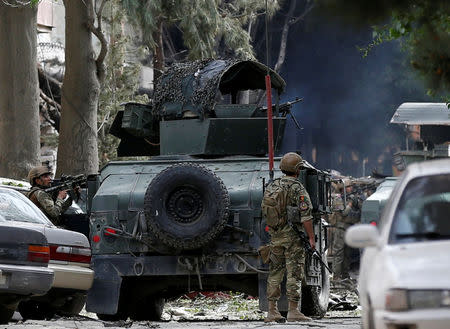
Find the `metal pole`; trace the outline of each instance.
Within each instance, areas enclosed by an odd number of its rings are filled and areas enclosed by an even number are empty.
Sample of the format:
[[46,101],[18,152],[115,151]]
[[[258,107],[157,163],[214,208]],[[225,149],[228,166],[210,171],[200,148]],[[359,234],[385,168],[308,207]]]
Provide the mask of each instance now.
[[274,179],[273,178],[274,155],[273,144],[273,130],[272,109],[272,105],[271,86],[271,82],[270,75],[266,75],[266,86],[267,102],[267,106],[268,140],[268,146],[269,164],[269,168],[270,180]]
[[271,83],[270,73],[269,68],[269,51],[268,28],[268,0],[266,0],[265,32],[266,36],[266,61],[267,73],[265,79],[266,90],[267,102],[267,115],[268,137],[268,147],[269,163],[269,167],[270,183],[273,179],[274,175],[273,169],[274,165],[273,135],[273,127],[272,106]]

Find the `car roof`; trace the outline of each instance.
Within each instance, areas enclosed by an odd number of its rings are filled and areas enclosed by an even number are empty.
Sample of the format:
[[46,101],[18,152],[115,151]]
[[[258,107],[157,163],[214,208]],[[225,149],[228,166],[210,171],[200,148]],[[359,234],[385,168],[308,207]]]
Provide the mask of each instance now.
[[435,175],[442,174],[450,174],[450,159],[439,159],[437,160],[432,160],[420,162],[413,163],[409,165],[405,173],[406,176],[410,179],[423,176]]
[[404,103],[399,106],[391,119],[390,123],[400,124],[415,125],[450,125],[450,111],[446,103],[414,103],[410,102],[408,103]]

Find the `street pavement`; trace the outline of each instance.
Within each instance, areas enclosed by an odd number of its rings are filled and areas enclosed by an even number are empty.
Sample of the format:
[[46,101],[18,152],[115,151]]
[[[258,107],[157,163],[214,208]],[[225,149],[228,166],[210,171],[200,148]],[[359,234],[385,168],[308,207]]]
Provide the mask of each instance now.
[[60,319],[48,321],[40,321],[32,320],[13,322],[0,328],[23,329],[83,329],[81,328],[98,329],[104,328],[113,329],[125,328],[140,329],[144,329],[148,328],[157,329],[184,329],[188,328],[203,329],[227,328],[232,329],[236,328],[249,329],[270,327],[276,329],[288,328],[311,329],[323,328],[324,329],[361,329],[361,322],[360,318],[325,318],[305,323],[285,323],[281,324],[275,323],[265,323],[262,321],[178,321],[156,322],[135,322],[127,321],[107,322],[89,319],[78,318],[76,319]]

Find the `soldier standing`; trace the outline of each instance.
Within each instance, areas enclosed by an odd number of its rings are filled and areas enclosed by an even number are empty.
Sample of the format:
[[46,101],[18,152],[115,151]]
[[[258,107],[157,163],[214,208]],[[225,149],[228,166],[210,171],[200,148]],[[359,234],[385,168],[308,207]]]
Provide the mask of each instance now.
[[349,277],[350,259],[350,248],[345,245],[345,238],[344,240],[345,232],[348,227],[359,222],[361,212],[358,197],[353,192],[353,188],[351,180],[345,183],[346,195],[346,205],[345,209],[336,211],[334,218],[336,222],[333,237],[333,279],[337,281]]
[[33,186],[27,195],[30,200],[34,202],[55,225],[62,225],[60,215],[66,211],[72,205],[72,198],[67,196],[67,191],[63,190],[59,191],[55,201],[50,194],[43,190],[51,186],[52,178],[52,172],[45,166],[39,166],[31,169],[28,175],[29,182]]
[[265,190],[262,206],[263,215],[269,228],[269,233],[271,238],[270,247],[269,274],[267,284],[268,308],[268,315],[264,321],[269,322],[275,321],[279,322],[285,320],[278,310],[277,303],[281,295],[281,283],[287,271],[286,291],[289,304],[287,321],[310,321],[311,319],[300,312],[298,308],[301,297],[302,280],[304,280],[305,250],[297,234],[291,225],[303,226],[309,239],[311,246],[315,249],[315,241],[312,222],[312,206],[309,195],[298,179],[303,160],[300,155],[291,152],[284,155],[280,163],[280,169],[286,175],[271,182]]

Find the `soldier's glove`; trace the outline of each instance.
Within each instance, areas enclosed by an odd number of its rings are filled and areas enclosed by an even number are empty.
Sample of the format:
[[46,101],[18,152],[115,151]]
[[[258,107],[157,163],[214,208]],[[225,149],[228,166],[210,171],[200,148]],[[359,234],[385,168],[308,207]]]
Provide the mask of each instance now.
[[77,185],[73,187],[74,195],[76,197],[72,198],[77,202],[80,200],[81,194],[81,187],[78,185]]

